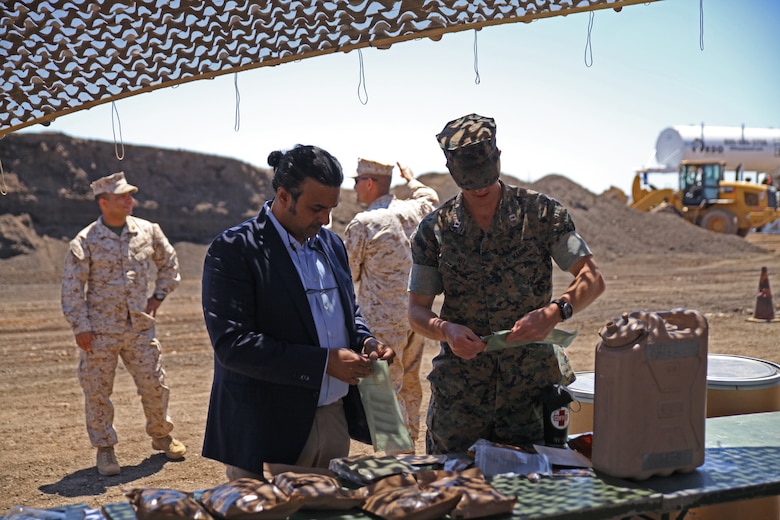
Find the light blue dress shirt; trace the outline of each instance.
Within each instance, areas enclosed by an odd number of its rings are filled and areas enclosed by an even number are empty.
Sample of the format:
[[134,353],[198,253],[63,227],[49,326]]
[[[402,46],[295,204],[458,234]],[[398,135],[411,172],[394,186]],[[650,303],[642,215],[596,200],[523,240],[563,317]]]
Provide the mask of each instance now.
[[[321,247],[317,247],[318,236],[314,236],[301,244],[284,229],[266,203],[269,218],[282,239],[294,264],[306,293],[309,304],[315,323],[320,347],[328,349],[346,348],[349,344],[348,332],[345,326],[345,315],[339,296],[336,280],[329,262]],[[319,397],[318,406],[330,405],[347,395],[348,383],[324,373]],[[327,372],[327,361],[325,368]]]

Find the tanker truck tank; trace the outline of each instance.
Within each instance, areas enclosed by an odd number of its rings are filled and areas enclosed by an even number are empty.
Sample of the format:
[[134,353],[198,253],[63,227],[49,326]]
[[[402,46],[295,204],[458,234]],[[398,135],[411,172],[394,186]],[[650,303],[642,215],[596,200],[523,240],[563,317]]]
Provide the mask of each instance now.
[[676,169],[681,161],[701,161],[724,162],[727,170],[736,170],[741,166],[742,170],[768,174],[776,178],[780,177],[780,129],[690,125],[676,125],[662,130],[657,139],[655,159],[658,163]]

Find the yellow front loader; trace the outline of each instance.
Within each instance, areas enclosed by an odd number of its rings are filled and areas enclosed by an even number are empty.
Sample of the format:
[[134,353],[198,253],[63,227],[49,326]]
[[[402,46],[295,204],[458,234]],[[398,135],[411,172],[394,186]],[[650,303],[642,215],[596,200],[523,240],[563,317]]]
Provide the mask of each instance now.
[[745,236],[753,229],[759,230],[779,218],[777,188],[773,185],[742,180],[738,171],[735,175],[735,180],[725,180],[725,163],[706,161],[681,161],[678,170],[679,182],[678,189],[663,188],[658,189],[648,182],[649,170],[638,171],[633,182],[631,207],[641,211],[651,211],[664,206],[671,207],[687,221],[715,232]]

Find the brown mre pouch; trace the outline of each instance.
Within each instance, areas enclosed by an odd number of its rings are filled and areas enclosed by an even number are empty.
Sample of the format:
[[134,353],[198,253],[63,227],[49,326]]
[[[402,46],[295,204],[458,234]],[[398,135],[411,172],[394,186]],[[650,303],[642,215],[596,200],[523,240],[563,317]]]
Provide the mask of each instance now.
[[365,488],[350,490],[344,489],[335,477],[312,473],[283,472],[274,476],[273,483],[292,499],[302,499],[301,509],[332,510],[344,510],[359,506],[364,502],[366,494]]
[[202,520],[213,520],[213,518],[190,494],[176,490],[151,488],[145,489],[137,488],[124,493],[135,510],[136,517],[140,520],[179,520],[183,519]]
[[425,490],[416,485],[397,488],[391,488],[368,497],[362,507],[364,511],[386,520],[430,520],[440,518],[452,511],[461,498],[461,493],[455,489]]
[[283,520],[301,508],[301,499],[291,499],[275,485],[250,478],[242,478],[215,487],[203,492],[199,500],[207,510],[213,514],[228,520]]
[[460,491],[462,495],[461,499],[450,513],[450,517],[454,519],[467,519],[480,518],[493,515],[511,513],[517,498],[503,495],[489,483],[478,468],[471,468],[459,473],[443,471],[431,471],[419,472],[418,480],[425,490],[439,490],[448,489]]

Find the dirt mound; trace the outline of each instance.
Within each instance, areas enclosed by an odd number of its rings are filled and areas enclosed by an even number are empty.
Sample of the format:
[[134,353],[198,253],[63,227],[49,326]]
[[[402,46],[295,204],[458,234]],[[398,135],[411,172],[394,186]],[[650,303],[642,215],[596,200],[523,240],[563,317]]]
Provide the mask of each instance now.
[[40,248],[43,244],[43,239],[35,232],[30,215],[26,214],[16,216],[5,214],[7,215],[0,215],[0,259],[5,259],[22,254],[29,254]]
[[579,232],[587,241],[599,260],[613,260],[617,258],[672,253],[686,253],[709,254],[713,256],[739,254],[746,252],[762,252],[761,248],[738,236],[714,233],[694,225],[671,213],[643,213],[630,208],[618,198],[609,194],[595,195],[562,175],[548,175],[528,187],[552,196],[569,209]]
[[77,139],[58,133],[27,134],[9,134],[0,141],[0,153],[5,171],[4,180],[8,193],[2,197],[2,213],[14,215],[29,214],[37,234],[58,238],[71,238],[99,214],[89,183],[112,172],[125,171],[130,182],[139,186],[135,215],[160,223],[171,240],[206,243],[220,231],[241,221],[258,211],[262,204],[272,193],[269,171],[232,159],[196,153],[150,147],[126,145],[118,149],[114,143]]

